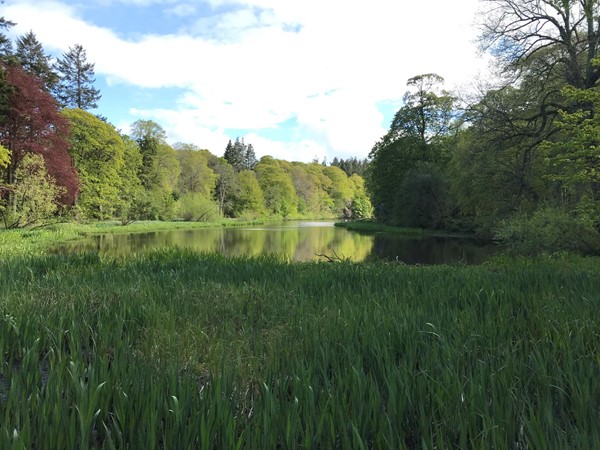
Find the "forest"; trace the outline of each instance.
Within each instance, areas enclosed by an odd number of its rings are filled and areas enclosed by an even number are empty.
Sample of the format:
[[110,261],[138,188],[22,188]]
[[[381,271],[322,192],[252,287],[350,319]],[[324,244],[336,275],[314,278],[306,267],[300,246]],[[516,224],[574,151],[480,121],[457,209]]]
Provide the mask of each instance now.
[[[470,233],[501,242],[521,254],[567,250],[591,255],[600,253],[600,124],[594,112],[600,101],[597,83],[600,77],[598,4],[589,0],[572,1],[486,0],[491,13],[480,18],[480,47],[495,57],[497,80],[487,86],[477,86],[477,95],[466,96],[445,90],[441,74],[417,74],[397,89],[405,92],[402,106],[396,113],[386,134],[374,143],[367,160],[333,158],[332,164],[291,162],[265,156],[257,160],[252,144],[239,137],[227,143],[222,158],[194,143],[167,144],[166,132],[152,120],[136,120],[128,136],[115,128],[107,118],[91,114],[102,94],[94,87],[94,64],[87,61],[85,49],[76,44],[60,58],[52,59],[32,31],[12,41],[5,35],[0,36],[0,131],[1,217],[4,228],[24,227],[57,217],[83,221],[119,218],[124,224],[137,219],[211,221],[221,217],[251,218],[320,218],[373,219],[388,225]],[[4,31],[14,25],[5,17],[0,23]]]

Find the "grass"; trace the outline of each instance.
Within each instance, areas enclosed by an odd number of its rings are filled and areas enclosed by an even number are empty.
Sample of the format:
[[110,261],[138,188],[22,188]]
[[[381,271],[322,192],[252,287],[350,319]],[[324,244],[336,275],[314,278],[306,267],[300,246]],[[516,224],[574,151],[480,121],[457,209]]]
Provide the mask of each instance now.
[[4,356],[0,376],[0,448],[15,449],[136,449],[331,449],[434,449],[512,449],[599,448],[600,346],[600,263],[598,259],[569,257],[528,259],[499,258],[480,266],[407,266],[390,263],[285,263],[272,258],[227,258],[181,250],[163,250],[127,258],[101,258],[96,255],[16,255],[0,262],[0,350]]

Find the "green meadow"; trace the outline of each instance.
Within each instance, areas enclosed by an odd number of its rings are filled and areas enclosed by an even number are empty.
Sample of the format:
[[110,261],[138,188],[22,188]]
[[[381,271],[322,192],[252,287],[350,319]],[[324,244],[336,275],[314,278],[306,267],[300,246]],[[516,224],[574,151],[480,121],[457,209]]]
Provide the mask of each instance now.
[[73,237],[80,232],[57,229],[20,232],[20,245],[0,244],[0,350],[3,356],[0,372],[0,449],[559,449],[600,448],[600,326],[600,260],[562,255],[532,259],[497,258],[480,266],[410,266],[389,262],[286,263],[273,258],[230,258],[181,250],[160,250],[123,257],[100,257],[96,255],[46,255],[44,249],[49,242]]

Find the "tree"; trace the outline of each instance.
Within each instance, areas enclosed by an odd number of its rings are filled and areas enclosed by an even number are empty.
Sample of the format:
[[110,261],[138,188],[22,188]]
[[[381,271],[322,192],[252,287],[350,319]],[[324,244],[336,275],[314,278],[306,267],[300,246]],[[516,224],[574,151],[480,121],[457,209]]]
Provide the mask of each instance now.
[[140,168],[139,177],[145,189],[150,190],[160,181],[156,179],[157,172],[155,168],[159,145],[166,144],[166,133],[162,127],[156,122],[149,120],[138,120],[131,125],[131,136],[138,144],[142,157],[142,164]]
[[32,31],[30,31],[17,39],[15,53],[14,53],[17,63],[21,65],[24,71],[39,78],[43,82],[44,88],[47,92],[51,92],[58,80],[57,74],[53,71],[51,61],[50,55],[45,53],[42,45]]
[[244,157],[244,164],[243,162],[244,169],[249,170],[253,170],[258,161],[257,160],[255,152],[253,147],[251,143],[246,146]]
[[[2,16],[0,19],[0,58],[5,60],[12,55],[12,42],[1,30],[9,29],[16,24]],[[4,4],[3,0],[0,4]]]
[[40,80],[26,73],[19,66],[6,66],[4,70],[6,81],[11,88],[6,112],[0,124],[0,144],[7,148],[11,153],[11,162],[5,172],[5,183],[14,184],[15,170],[27,152],[43,156],[46,167],[50,176],[55,179],[57,184],[65,188],[59,200],[62,205],[72,205],[76,198],[79,186],[77,174],[72,164],[71,158],[68,152],[68,143],[66,139],[68,134],[68,123],[65,118],[60,115],[54,98],[44,90]]
[[62,113],[71,125],[69,134],[70,152],[74,164],[78,172],[80,181],[80,193],[77,203],[87,218],[104,219],[113,217],[121,205],[124,183],[121,177],[121,170],[124,164],[125,147],[123,141],[114,127],[102,121],[93,115],[80,109],[65,109]]
[[[561,207],[576,211],[578,216],[585,218],[600,232],[600,124],[598,115],[593,115],[586,109],[580,109],[572,112],[561,111],[558,123],[560,134],[556,139],[543,143],[542,150],[549,166],[547,178],[560,184],[561,194]],[[600,92],[597,88],[585,90],[568,87],[563,90],[566,97],[577,103],[584,103],[592,106],[595,111],[600,107]]]
[[10,151],[6,148],[4,146],[0,145],[0,169],[5,169],[10,163],[10,155],[11,155]]
[[0,204],[0,214],[3,220],[5,228],[18,228],[41,222],[50,218],[54,215],[58,207],[57,201],[63,188],[57,186],[54,179],[48,175],[42,155],[27,153],[21,159],[14,173],[14,183],[11,187],[10,201],[4,201],[5,205]]
[[274,215],[285,218],[297,214],[298,197],[297,197],[291,175],[284,170],[280,165],[278,161],[269,156],[265,156],[260,160],[255,169],[257,178],[264,195],[265,203],[268,212]]
[[401,189],[417,185],[405,183],[405,178],[413,168],[422,163],[431,163],[438,166],[445,166],[448,159],[448,140],[455,117],[453,107],[454,99],[447,91],[440,89],[444,79],[435,74],[426,74],[410,78],[407,83],[409,89],[404,96],[404,104],[395,115],[388,132],[373,148],[369,156],[370,162],[367,177],[367,187],[374,205],[377,218],[385,222],[400,225],[406,225],[403,221],[406,216],[402,208],[402,202],[398,200],[405,195]]
[[238,136],[233,144],[230,139],[226,147],[223,157],[235,170],[239,172],[245,168],[246,145],[243,138],[241,140]]
[[354,192],[354,186],[344,171],[338,167],[332,166],[324,167],[323,173],[331,180],[328,191],[329,196],[333,201],[333,208],[332,212],[338,216],[344,215],[347,216],[347,211],[350,206]]
[[199,193],[208,198],[213,194],[216,184],[218,176],[209,166],[210,153],[206,150],[201,150],[194,145],[186,144],[176,144],[177,158],[181,167],[181,172],[178,180],[177,191],[178,195],[183,195],[189,192]]
[[223,158],[220,158],[215,161],[211,161],[211,168],[218,175],[215,188],[214,197],[219,206],[219,211],[221,215],[232,217],[234,214],[234,202],[236,193],[238,189],[236,173],[233,167]]
[[123,223],[127,223],[134,217],[134,207],[136,200],[142,197],[144,190],[141,181],[138,176],[142,163],[142,155],[139,147],[135,141],[126,135],[121,135],[124,147],[123,159],[124,163],[119,170],[119,175],[122,182],[122,188],[120,196],[119,208],[117,212]]
[[575,88],[588,89],[594,86],[600,77],[600,68],[593,63],[598,54],[600,39],[600,23],[597,19],[598,15],[598,0],[482,0],[489,5],[483,16],[481,43],[484,49],[492,50],[502,63],[505,72],[515,78],[520,78],[524,71],[532,69],[531,63],[536,73],[536,77],[541,84],[558,77]]
[[138,120],[131,125],[131,130],[130,135],[134,140],[139,141],[145,138],[148,139],[153,139],[160,143],[166,143],[166,133],[160,125],[154,121],[150,120]]
[[255,172],[248,170],[244,170],[238,173],[237,180],[237,190],[235,197],[233,212],[235,217],[258,217],[263,216],[266,212],[264,204],[264,197],[256,176]]
[[78,108],[84,110],[93,109],[97,107],[97,101],[101,98],[100,91],[93,86],[95,81],[94,74],[94,64],[87,62],[86,52],[81,45],[77,44],[73,47],[70,47],[68,52],[64,54],[62,58],[58,59],[55,68],[58,74],[58,81],[54,89],[55,96],[63,107],[72,108]]

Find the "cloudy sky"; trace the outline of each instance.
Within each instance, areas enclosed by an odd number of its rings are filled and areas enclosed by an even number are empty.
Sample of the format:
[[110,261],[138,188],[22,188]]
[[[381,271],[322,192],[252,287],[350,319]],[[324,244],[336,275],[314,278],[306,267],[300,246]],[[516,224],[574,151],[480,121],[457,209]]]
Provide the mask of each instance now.
[[166,130],[169,142],[190,142],[221,156],[228,140],[240,136],[255,147],[258,157],[268,154],[281,159],[301,161],[367,156],[374,143],[385,133],[406,89],[406,80],[415,75],[434,72],[446,78],[446,89],[463,88],[485,72],[486,64],[475,46],[477,0],[53,0],[6,0],[0,7],[0,14],[18,24],[10,32],[15,37],[32,30],[50,55],[59,56],[75,44],[81,44],[87,51],[88,60],[95,63],[96,85],[103,94],[97,112],[124,131],[137,119],[153,119]]

